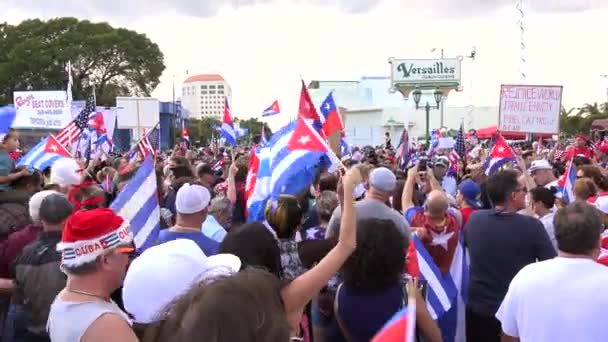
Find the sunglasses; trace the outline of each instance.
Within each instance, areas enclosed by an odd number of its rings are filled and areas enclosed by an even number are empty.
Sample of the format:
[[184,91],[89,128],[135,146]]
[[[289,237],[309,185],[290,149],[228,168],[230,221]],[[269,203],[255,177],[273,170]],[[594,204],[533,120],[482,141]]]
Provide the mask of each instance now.
[[117,247],[114,251],[118,254],[126,255],[130,257],[134,257],[136,249],[134,245],[132,243],[132,245]]

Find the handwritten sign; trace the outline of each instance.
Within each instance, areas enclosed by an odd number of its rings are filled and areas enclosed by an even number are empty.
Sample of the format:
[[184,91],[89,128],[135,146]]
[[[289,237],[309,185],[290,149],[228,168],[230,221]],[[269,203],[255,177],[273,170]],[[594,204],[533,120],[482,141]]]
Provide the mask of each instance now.
[[66,91],[25,91],[23,92],[14,92],[14,103],[17,114],[13,126],[17,128],[35,128],[60,129],[66,126],[71,119],[71,107],[67,100]]
[[499,116],[499,131],[530,133],[559,134],[559,115],[561,107],[562,86],[511,85],[501,85]]

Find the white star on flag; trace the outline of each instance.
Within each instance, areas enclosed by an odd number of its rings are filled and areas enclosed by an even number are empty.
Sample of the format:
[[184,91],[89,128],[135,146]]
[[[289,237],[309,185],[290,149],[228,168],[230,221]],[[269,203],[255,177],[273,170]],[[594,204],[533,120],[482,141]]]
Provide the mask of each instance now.
[[331,108],[330,104],[328,102],[326,105],[327,110],[328,112]]
[[310,137],[307,135],[302,136],[299,140],[298,140],[300,144],[304,145],[308,143],[310,141],[311,141]]
[[503,153],[505,149],[504,148],[503,146],[499,146],[498,149],[499,152],[502,153]]
[[311,228],[306,231],[306,239],[309,240],[314,240],[317,233],[319,231],[318,228]]
[[57,146],[53,144],[50,146],[50,149],[54,152],[58,151],[57,150]]
[[454,232],[446,233],[447,228],[445,228],[440,234],[436,233],[432,230],[430,231],[432,236],[431,246],[439,246],[443,247],[447,252],[448,248],[448,243],[450,239],[454,234]]

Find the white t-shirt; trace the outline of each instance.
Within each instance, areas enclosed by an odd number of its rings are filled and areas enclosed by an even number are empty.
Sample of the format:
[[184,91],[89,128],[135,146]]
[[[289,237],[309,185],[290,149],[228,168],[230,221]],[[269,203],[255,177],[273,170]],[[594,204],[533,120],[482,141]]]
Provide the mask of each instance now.
[[608,325],[605,320],[605,313],[608,306],[608,292],[605,287],[608,282],[608,268],[590,259],[559,257],[526,266],[515,276],[503,301],[495,316],[502,324],[502,329],[505,334],[519,338],[521,342],[569,342],[573,341],[600,342],[608,341]]

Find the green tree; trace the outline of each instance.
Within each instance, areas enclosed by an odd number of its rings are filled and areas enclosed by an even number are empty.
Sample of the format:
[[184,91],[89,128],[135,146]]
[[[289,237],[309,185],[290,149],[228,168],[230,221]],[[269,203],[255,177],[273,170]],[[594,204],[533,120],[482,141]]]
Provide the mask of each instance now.
[[[192,118],[187,120],[187,124],[190,140],[193,145],[199,142],[201,146],[210,146],[212,139],[217,139],[221,133],[212,127],[217,127],[221,126],[221,122],[218,119],[209,117],[204,117],[200,119]],[[178,140],[182,130],[176,130],[175,135]]]
[[245,139],[251,139],[256,136],[260,136],[262,131],[262,126],[268,139],[272,133],[268,126],[266,123],[259,121],[258,118],[251,118],[246,120],[239,120],[239,124],[241,128],[246,128],[248,131],[248,137]]
[[38,19],[26,20],[15,26],[4,23],[0,25],[0,104],[12,102],[13,92],[21,90],[59,90],[66,89],[67,77],[65,66],[69,60],[72,64],[73,90],[74,99],[85,99],[94,84],[98,105],[110,106],[115,105],[115,96],[149,96],[159,83],[159,79],[164,69],[163,55],[158,46],[142,34],[122,28],[114,28],[106,23],[95,23],[68,17],[42,21]]
[[564,135],[572,136],[581,133],[588,133],[594,120],[601,119],[608,119],[608,104],[604,103],[599,106],[597,102],[592,104],[586,104],[579,108],[572,108],[568,110],[562,109],[560,115],[560,130]]

